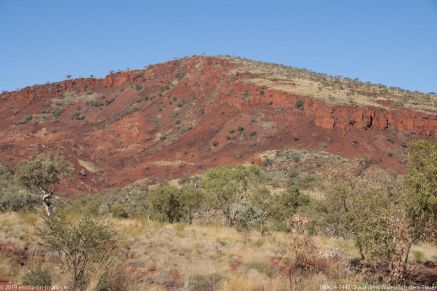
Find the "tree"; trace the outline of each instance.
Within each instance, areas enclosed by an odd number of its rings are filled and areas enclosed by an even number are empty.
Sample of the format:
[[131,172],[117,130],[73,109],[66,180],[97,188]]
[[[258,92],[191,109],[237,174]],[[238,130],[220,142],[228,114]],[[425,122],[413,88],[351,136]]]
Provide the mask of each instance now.
[[234,168],[224,166],[209,170],[205,174],[201,184],[201,188],[205,190],[207,203],[213,207],[222,211],[223,215],[223,223],[229,225],[233,224],[230,218],[230,208],[231,204],[241,200],[255,180],[263,179],[259,168],[251,165],[250,166],[240,165]]
[[94,217],[88,216],[83,216],[76,225],[63,216],[55,215],[44,217],[44,225],[37,229],[37,236],[39,237],[41,244],[49,250],[55,252],[59,256],[61,268],[68,270],[71,274],[73,281],[73,290],[85,284],[85,275],[88,267],[91,263],[103,261],[108,258],[116,247],[116,234],[108,220],[101,216]]
[[40,154],[34,159],[21,162],[18,167],[15,174],[21,184],[27,188],[29,192],[40,197],[44,203],[48,217],[53,213],[54,209],[52,201],[56,188],[61,179],[69,175],[73,172],[73,168],[66,160],[59,156],[54,154]]
[[232,224],[236,226],[240,230],[248,230],[253,227],[264,224],[267,218],[267,213],[259,208],[253,206],[250,202],[246,201],[242,201],[240,202],[231,204],[230,209],[230,217]]
[[196,212],[201,210],[205,201],[205,196],[204,192],[198,189],[191,187],[185,187],[180,190],[179,199],[182,206],[183,214],[189,224],[192,224],[193,219]]
[[281,224],[286,222],[295,214],[305,206],[309,204],[310,200],[308,196],[299,191],[299,189],[294,185],[290,185],[286,190],[281,192],[275,199],[274,203],[273,203],[271,212],[274,219]]
[[412,142],[409,147],[408,157],[403,192],[404,204],[409,226],[408,236],[409,242],[408,249],[405,258],[405,262],[407,262],[411,245],[420,239],[425,239],[435,241],[437,240],[437,139],[430,141],[423,140]]
[[164,185],[156,188],[151,191],[148,197],[148,205],[153,215],[158,216],[161,221],[165,219],[170,223],[178,221],[183,217],[183,206],[181,200],[180,201],[181,191],[177,187],[168,185]]
[[389,175],[384,175],[382,170],[371,169],[371,173],[360,171],[353,173],[345,168],[343,170],[352,174],[338,175],[344,179],[336,179],[326,193],[324,201],[324,214],[322,218],[326,224],[324,227],[329,233],[341,236],[347,239],[352,239],[359,251],[361,258],[366,260],[369,263],[376,266],[382,264],[392,262],[399,259],[399,255],[397,247],[398,235],[395,228],[396,219],[402,217],[396,177]]
[[260,222],[260,229],[261,235],[264,235],[266,229],[265,225],[268,219],[272,216],[274,200],[271,193],[264,185],[255,189],[249,193],[248,199],[252,206],[258,209],[264,213],[264,220]]
[[12,171],[8,167],[4,165],[0,161],[0,212],[9,210],[16,211],[23,209],[27,209],[32,208],[35,204],[39,200],[32,196],[22,187],[13,179]]

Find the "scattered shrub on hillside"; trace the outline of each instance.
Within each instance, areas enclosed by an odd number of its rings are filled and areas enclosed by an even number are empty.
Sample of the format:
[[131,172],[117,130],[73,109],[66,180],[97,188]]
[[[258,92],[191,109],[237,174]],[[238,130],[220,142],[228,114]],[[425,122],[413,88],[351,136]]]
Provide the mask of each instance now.
[[85,118],[85,116],[78,110],[79,111],[75,111],[71,114],[70,118],[76,120],[84,120]]
[[294,104],[294,106],[296,109],[300,109],[301,111],[304,107],[304,101],[299,99],[300,100],[296,100]]
[[31,119],[32,121],[32,115],[28,114],[26,115],[20,120],[14,123],[17,125],[25,124],[29,122]]
[[62,105],[55,105],[50,108],[50,112],[52,113],[54,117],[59,117],[65,110]]
[[133,87],[136,91],[139,91],[143,89],[143,86],[140,84],[134,84]]
[[105,105],[109,105],[115,101],[115,97],[108,99],[105,100]]

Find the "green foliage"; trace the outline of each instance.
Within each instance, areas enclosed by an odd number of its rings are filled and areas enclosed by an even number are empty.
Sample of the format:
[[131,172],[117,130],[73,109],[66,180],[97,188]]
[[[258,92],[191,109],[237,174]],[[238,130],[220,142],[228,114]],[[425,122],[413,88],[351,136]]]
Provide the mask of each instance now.
[[264,186],[260,186],[259,188],[254,189],[249,193],[248,198],[248,199],[253,206],[263,211],[269,215],[272,210],[272,206],[274,202],[274,201],[273,197],[270,191]]
[[119,204],[113,204],[111,208],[111,213],[112,213],[114,217],[119,218],[128,218],[128,214],[123,206]]
[[85,118],[85,116],[78,110],[79,111],[75,111],[71,114],[70,118],[76,120],[84,120]]
[[25,274],[22,276],[21,281],[21,285],[26,286],[30,286],[51,287],[52,285],[52,278],[50,273],[48,269],[44,268],[40,265],[34,265],[30,266]]
[[278,223],[283,224],[287,222],[293,215],[299,212],[302,208],[310,203],[310,199],[307,195],[300,192],[296,186],[292,185],[285,190],[281,192],[274,200],[272,207],[271,213],[273,217]]
[[180,202],[182,206],[183,216],[187,221],[187,222],[191,224],[193,220],[195,214],[200,211],[203,207],[205,202],[205,193],[198,189],[191,187],[184,187],[181,191],[179,197]]
[[26,115],[20,120],[14,123],[17,125],[25,124],[28,123],[31,119],[32,121],[32,115],[26,114],[28,115]]
[[411,234],[413,241],[420,238],[430,240],[437,240],[437,140],[429,141],[425,141],[421,140],[410,143],[407,164],[407,172],[404,183],[404,201],[407,214],[411,227]]
[[28,210],[32,209],[39,200],[35,197],[30,195],[14,180],[12,175],[12,171],[4,165],[0,163],[0,213],[9,210],[15,211],[24,210]]
[[304,105],[304,101],[299,99],[300,100],[296,100],[294,106],[295,108],[299,109],[303,109]]
[[225,277],[222,274],[218,273],[211,273],[213,274],[202,275],[204,274],[193,275],[190,279],[190,284],[193,290],[216,290],[220,283]]
[[402,217],[398,210],[400,206],[394,205],[398,199],[397,194],[396,183],[391,175],[384,175],[381,170],[374,170],[367,172],[362,168],[363,164],[359,162],[352,168],[343,168],[339,167],[335,176],[333,184],[327,191],[324,202],[324,213],[320,219],[326,221],[325,229],[329,229],[333,234],[342,236],[348,239],[352,239],[360,252],[362,258],[367,260],[367,262],[376,265],[392,261],[396,255],[396,232],[393,223],[396,217]]
[[210,170],[205,173],[201,186],[206,192],[206,198],[208,205],[223,212],[224,217],[230,225],[231,222],[230,217],[230,205],[238,200],[240,195],[237,194],[244,194],[253,183],[262,179],[262,175],[260,169],[255,166],[245,166],[241,165],[234,168],[226,167],[219,167]]
[[183,217],[183,206],[181,200],[181,190],[173,186],[166,185],[164,186],[160,186],[154,189],[149,193],[148,200],[148,205],[152,215],[162,221],[166,220],[170,223],[177,222]]
[[0,180],[0,212],[4,212],[10,210],[12,211],[29,210],[33,209],[40,201],[36,196],[32,196],[17,185],[13,182],[5,183]]
[[85,215],[107,214],[111,212],[112,205],[121,205],[124,209],[128,217],[143,217],[146,215],[148,207],[147,199],[148,195],[148,191],[146,187],[141,185],[132,185],[127,187],[119,189],[111,189],[90,195],[80,197],[73,200],[69,200],[67,205],[65,207],[65,211],[77,213],[78,211]]
[[133,87],[136,91],[139,91],[143,89],[143,86],[140,84],[134,84]]
[[85,273],[90,264],[96,262],[107,259],[116,246],[116,233],[108,220],[100,216],[95,217],[87,216],[82,217],[79,222],[75,224],[62,216],[54,215],[55,216],[43,217],[44,225],[36,231],[42,245],[48,249],[46,250],[56,252],[60,260],[60,265],[63,270],[68,270],[72,277],[73,281],[73,288],[77,288],[85,283]]
[[55,185],[59,183],[62,177],[70,175],[73,171],[72,167],[63,157],[53,154],[40,154],[34,159],[21,162],[18,167],[15,174],[21,184],[32,191],[38,192],[42,191],[47,192]]
[[256,226],[264,224],[267,219],[267,213],[258,208],[253,206],[247,201],[242,201],[240,202],[231,204],[230,209],[230,214],[231,224],[235,226],[240,230],[247,230]]

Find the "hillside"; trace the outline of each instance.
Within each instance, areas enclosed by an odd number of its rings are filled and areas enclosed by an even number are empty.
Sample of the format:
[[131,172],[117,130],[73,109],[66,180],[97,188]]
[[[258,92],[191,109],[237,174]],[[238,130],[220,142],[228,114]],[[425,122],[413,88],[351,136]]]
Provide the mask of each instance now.
[[107,188],[124,186],[132,182],[145,179],[152,181],[176,178],[186,174],[193,174],[218,165],[247,162],[258,163],[261,155],[270,150],[290,148],[329,152],[349,158],[367,155],[376,165],[402,172],[404,168],[404,155],[410,140],[435,136],[437,127],[437,96],[371,84],[345,78],[333,77],[304,70],[228,57],[205,57],[197,56],[150,66],[145,69],[113,73],[101,79],[83,78],[43,85],[37,85],[13,92],[5,92],[0,95],[0,159],[12,166],[24,158],[48,151],[59,152],[75,166],[76,175],[72,182],[61,187],[69,194],[91,192]]

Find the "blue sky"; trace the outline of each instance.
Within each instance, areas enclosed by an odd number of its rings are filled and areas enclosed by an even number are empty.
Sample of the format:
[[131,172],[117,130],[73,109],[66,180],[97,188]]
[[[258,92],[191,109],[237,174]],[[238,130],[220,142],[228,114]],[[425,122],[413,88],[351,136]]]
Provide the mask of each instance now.
[[437,0],[368,0],[356,1],[344,0],[258,1],[254,0],[186,1],[84,0],[0,0],[0,90],[12,90],[34,84],[63,80],[68,73],[74,77],[94,75],[103,76],[111,70],[135,68],[180,57],[203,53],[208,55],[227,54],[306,68],[334,75],[341,75],[421,91],[437,91]]

